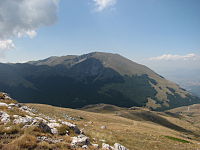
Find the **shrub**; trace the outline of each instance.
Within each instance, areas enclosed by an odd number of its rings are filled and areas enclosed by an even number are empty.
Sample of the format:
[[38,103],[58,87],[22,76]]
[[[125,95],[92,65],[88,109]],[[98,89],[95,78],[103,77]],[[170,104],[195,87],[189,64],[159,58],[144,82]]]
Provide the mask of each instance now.
[[59,136],[60,135],[66,135],[67,131],[69,131],[70,130],[68,126],[64,125],[61,126],[57,128]]
[[191,143],[189,141],[182,139],[177,138],[170,136],[164,136],[167,138],[171,140],[172,140],[184,143]]

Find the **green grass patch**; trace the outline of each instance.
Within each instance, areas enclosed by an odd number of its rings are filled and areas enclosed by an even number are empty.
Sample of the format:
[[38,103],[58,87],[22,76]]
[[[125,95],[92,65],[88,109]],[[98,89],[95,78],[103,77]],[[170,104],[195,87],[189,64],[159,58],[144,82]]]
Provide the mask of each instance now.
[[192,143],[186,140],[181,139],[170,136],[165,136],[165,138],[167,138],[171,140],[180,142],[185,143]]

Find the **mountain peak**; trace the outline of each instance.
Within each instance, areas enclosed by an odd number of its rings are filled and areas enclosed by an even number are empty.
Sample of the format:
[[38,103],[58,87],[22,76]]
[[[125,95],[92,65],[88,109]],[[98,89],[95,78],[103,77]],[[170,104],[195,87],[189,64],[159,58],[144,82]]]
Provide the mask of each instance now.
[[99,52],[92,52],[92,53],[81,55],[54,56],[43,60],[29,62],[24,64],[8,65],[10,64],[0,65],[1,74],[0,77],[0,89],[25,102],[28,98],[32,102],[45,103],[55,105],[59,105],[76,108],[91,104],[96,104],[100,103],[111,104],[124,107],[141,106],[157,110],[163,110],[185,105],[195,104],[199,102],[199,99],[193,96],[188,92],[180,87],[176,84],[165,79],[147,67],[134,62],[118,54]]

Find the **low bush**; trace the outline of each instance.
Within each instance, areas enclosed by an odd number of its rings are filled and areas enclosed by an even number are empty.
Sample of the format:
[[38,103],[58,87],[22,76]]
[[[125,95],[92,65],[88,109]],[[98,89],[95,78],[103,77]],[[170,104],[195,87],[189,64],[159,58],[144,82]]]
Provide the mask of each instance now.
[[175,138],[177,137],[168,136],[164,136],[167,138],[171,140],[172,140],[184,143],[191,143],[188,141],[183,139]]

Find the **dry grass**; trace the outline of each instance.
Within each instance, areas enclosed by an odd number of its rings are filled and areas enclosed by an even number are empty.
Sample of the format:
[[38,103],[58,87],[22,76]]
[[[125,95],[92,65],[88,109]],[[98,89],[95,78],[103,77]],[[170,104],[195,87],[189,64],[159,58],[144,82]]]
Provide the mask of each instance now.
[[0,134],[6,134],[4,133],[9,134],[16,134],[20,132],[21,132],[21,126],[19,125],[11,125],[8,124],[4,125],[0,125]]
[[57,127],[58,133],[60,135],[66,135],[67,133],[65,132],[70,130],[71,129],[67,126],[65,125],[61,125],[63,126]]
[[37,145],[36,141],[37,143],[36,137],[35,137],[31,135],[25,134],[15,140],[8,144],[3,146],[2,150],[15,150],[28,149],[32,149],[36,147]]
[[[4,99],[2,99],[4,100],[0,99],[0,102],[8,104],[14,103],[15,104],[18,102],[16,100]],[[0,95],[0,97],[1,97],[1,96]]]
[[[173,117],[164,113],[152,112],[144,110],[128,110],[115,108],[114,114],[112,111],[113,107],[103,107],[104,111],[106,109],[107,113],[103,111],[105,113],[86,112],[86,111],[63,108],[55,107],[47,105],[37,104],[26,104],[36,109],[40,113],[50,116],[56,119],[64,119],[64,115],[68,115],[77,118],[82,118],[84,119],[69,122],[77,124],[80,129],[84,128],[84,133],[90,137],[92,143],[96,143],[100,145],[104,142],[112,145],[117,142],[125,146],[131,150],[155,150],[176,149],[187,150],[200,149],[199,143],[200,139],[199,137],[193,137],[192,132],[196,133],[200,132],[200,128],[194,126],[189,122],[179,118]],[[6,132],[6,134],[11,137],[15,137],[8,140],[1,140],[0,145],[0,149],[7,150],[36,149],[40,150],[55,149],[63,150],[70,149],[71,138],[69,137],[77,135],[68,127],[64,125],[58,128],[59,135],[54,135],[47,133],[43,133],[39,128],[34,126],[29,128],[23,129],[21,125],[14,125],[11,123],[9,123],[5,125],[0,125],[0,138],[2,138]],[[142,119],[141,114],[144,114],[144,112],[149,114],[152,113],[153,117],[157,118],[161,117],[173,124],[189,131],[192,133],[181,132],[157,123],[153,120],[148,120]],[[44,142],[40,142],[35,138],[38,136],[46,136],[53,139],[63,139],[64,141],[56,144],[52,143]],[[9,110],[5,109],[6,112],[11,115],[17,114],[23,116],[27,114],[17,109]],[[71,136],[65,136],[67,129],[70,135]],[[106,126],[106,129],[101,129],[101,126]],[[93,146],[88,149],[94,150]],[[179,142],[181,141],[189,141],[187,142]],[[97,110],[101,112],[98,108]]]
[[[63,108],[55,107],[47,105],[37,104],[28,104],[38,110],[38,112],[48,115],[52,115],[52,111],[55,118],[63,118],[63,114],[69,115],[73,117],[77,117],[78,116],[83,118],[83,120],[73,121],[73,123],[77,124],[80,129],[84,127],[84,133],[92,139],[90,140],[94,143],[102,144],[101,140],[105,140],[105,142],[112,145],[117,142],[125,146],[131,150],[154,150],[177,149],[187,150],[200,148],[199,142],[194,139],[192,135],[177,131],[163,126],[150,121],[140,120],[142,121],[137,121],[134,117],[130,119],[118,116],[117,114],[104,114],[89,112],[78,110]],[[166,115],[162,115],[162,113],[153,112],[166,119],[170,122],[176,125],[184,128],[191,131],[200,130],[200,129],[194,127],[189,123],[183,120]],[[170,136],[189,141],[192,143],[183,143],[165,138],[165,136]],[[106,129],[101,129],[101,126],[106,126]],[[186,139],[187,135],[188,136],[193,139]],[[200,138],[196,139],[200,141]],[[119,114],[122,113],[120,110]],[[128,114],[130,112],[125,112]]]

